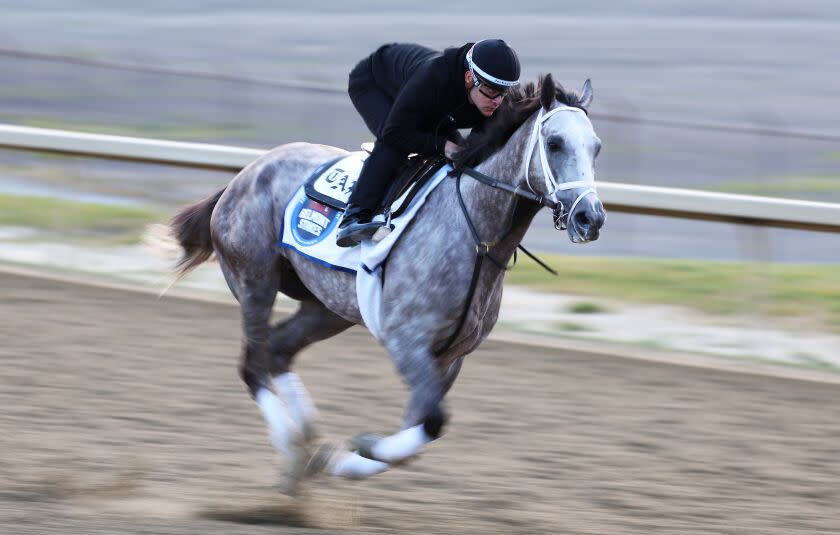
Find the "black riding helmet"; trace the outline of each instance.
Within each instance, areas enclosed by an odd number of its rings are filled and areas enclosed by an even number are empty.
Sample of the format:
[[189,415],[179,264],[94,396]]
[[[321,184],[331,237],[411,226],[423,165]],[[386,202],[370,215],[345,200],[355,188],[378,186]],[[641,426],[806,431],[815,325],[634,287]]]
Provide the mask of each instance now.
[[501,91],[506,91],[511,87],[519,84],[520,66],[516,53],[502,39],[485,39],[474,44],[466,55],[467,66],[473,74],[476,86],[484,84]]

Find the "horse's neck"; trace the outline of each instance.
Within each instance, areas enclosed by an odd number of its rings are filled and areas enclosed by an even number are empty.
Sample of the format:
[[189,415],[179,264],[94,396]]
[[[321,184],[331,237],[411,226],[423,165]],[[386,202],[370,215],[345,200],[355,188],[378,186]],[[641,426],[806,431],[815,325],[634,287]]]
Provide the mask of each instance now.
[[[490,187],[464,175],[461,180],[461,189],[465,204],[481,240],[487,242],[499,240],[494,249],[494,254],[500,261],[509,259],[524,236],[539,206],[499,189]],[[525,181],[523,169],[526,148],[528,141],[525,128],[515,133],[501,149],[476,167],[480,172],[497,179],[516,185],[524,185]]]

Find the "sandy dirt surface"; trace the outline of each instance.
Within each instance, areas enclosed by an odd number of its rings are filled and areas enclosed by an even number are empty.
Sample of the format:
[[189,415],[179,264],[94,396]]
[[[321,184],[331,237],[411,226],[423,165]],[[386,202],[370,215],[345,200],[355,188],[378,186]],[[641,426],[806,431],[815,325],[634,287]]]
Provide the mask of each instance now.
[[[239,317],[235,307],[87,287],[0,274],[0,533],[345,533],[349,532],[626,534],[633,533],[737,533],[741,534],[836,533],[840,530],[837,443],[840,438],[840,393],[836,386],[658,364],[491,342],[471,356],[449,398],[452,420],[445,437],[414,463],[361,483],[320,479],[311,481],[297,503],[274,490],[274,458],[258,413],[238,379]],[[392,431],[399,420],[404,392],[389,362],[367,333],[357,329],[303,352],[297,369],[321,408],[320,429],[326,438],[344,438],[364,430]]]

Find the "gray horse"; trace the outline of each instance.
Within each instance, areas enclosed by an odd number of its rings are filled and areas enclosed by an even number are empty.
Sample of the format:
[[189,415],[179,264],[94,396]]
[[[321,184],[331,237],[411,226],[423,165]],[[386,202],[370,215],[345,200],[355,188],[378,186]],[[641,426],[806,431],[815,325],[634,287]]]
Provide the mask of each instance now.
[[[459,373],[463,357],[473,351],[489,333],[498,318],[505,268],[541,206],[554,206],[555,226],[566,229],[571,242],[582,243],[597,239],[606,214],[594,188],[594,163],[601,146],[586,112],[593,95],[588,79],[579,96],[555,84],[549,74],[539,83],[514,92],[482,132],[472,137],[453,163],[456,171],[436,188],[390,253],[384,280],[380,340],[411,390],[400,432],[384,437],[364,435],[351,448],[320,448],[312,455],[308,446],[314,435],[314,405],[297,375],[290,371],[296,354],[311,343],[334,336],[355,324],[362,324],[353,274],[326,268],[276,244],[285,206],[303,180],[322,164],[347,152],[318,144],[294,143],[277,147],[242,170],[224,189],[175,215],[169,229],[183,250],[176,272],[181,277],[215,253],[227,283],[242,308],[245,353],[239,370],[267,423],[273,446],[288,459],[288,491],[303,474],[313,470],[357,479],[371,476],[414,456],[441,434],[446,418],[441,402]],[[269,326],[271,310],[279,291],[301,302],[297,312],[277,325]]]

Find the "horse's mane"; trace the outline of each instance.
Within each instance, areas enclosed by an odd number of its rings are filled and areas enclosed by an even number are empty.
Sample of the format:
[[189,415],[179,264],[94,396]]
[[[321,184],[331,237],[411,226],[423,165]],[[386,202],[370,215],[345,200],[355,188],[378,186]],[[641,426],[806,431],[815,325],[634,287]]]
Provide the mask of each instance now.
[[556,100],[565,105],[584,109],[581,104],[581,97],[575,92],[564,89],[562,85],[555,83],[550,74],[541,78],[537,86],[532,81],[521,88],[513,88],[509,95],[490,120],[486,122],[482,130],[469,136],[465,145],[455,156],[454,163],[456,168],[477,165],[501,148],[521,125],[541,106],[541,96],[543,84],[554,84],[556,88]]

